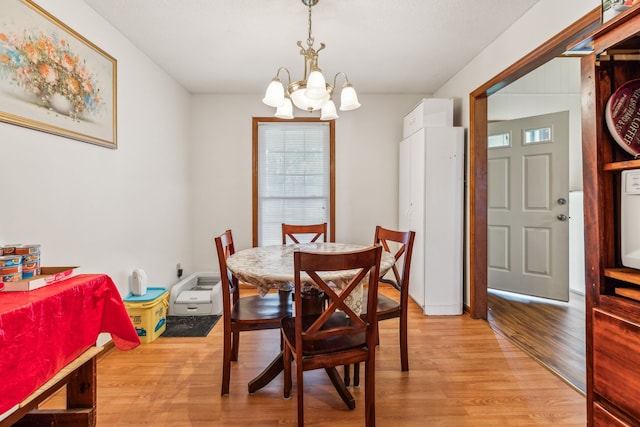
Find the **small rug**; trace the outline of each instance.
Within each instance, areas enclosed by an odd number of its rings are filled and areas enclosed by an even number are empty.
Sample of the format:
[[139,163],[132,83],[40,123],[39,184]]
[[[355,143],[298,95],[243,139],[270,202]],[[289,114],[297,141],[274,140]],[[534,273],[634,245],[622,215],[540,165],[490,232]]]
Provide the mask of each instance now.
[[220,318],[220,315],[207,315],[205,316],[166,316],[167,326],[165,332],[160,336],[165,337],[206,337]]

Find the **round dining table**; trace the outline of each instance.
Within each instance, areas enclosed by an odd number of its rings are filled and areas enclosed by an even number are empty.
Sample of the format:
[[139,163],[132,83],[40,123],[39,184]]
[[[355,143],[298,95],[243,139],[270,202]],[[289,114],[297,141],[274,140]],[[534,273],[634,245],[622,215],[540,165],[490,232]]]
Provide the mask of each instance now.
[[[274,289],[287,292],[292,290],[294,278],[293,252],[297,250],[306,252],[327,253],[347,252],[365,249],[367,246],[346,243],[324,242],[309,243],[255,247],[236,252],[227,259],[227,267],[241,282],[250,284],[256,287],[261,296]],[[347,271],[321,272],[320,275],[325,282],[330,282],[339,289],[343,289],[360,270],[349,270]],[[362,311],[362,287],[358,287],[345,302],[351,308],[359,315]],[[380,266],[380,274],[384,275],[395,263],[395,257],[390,253],[382,250]],[[306,273],[301,273],[302,281],[307,277]]]
[[[331,253],[348,252],[364,249],[371,246],[344,243],[326,242],[309,243],[255,247],[239,251],[227,258],[227,267],[241,282],[255,286],[260,294],[264,295],[275,288],[288,297],[293,288],[294,275],[293,252],[297,250],[308,252]],[[251,395],[272,381],[283,369],[283,352],[281,351],[268,367],[249,383],[248,389]],[[343,400],[351,410],[355,406],[355,401],[337,372],[336,368],[326,368],[326,372]],[[343,288],[360,270],[350,270],[348,271],[318,273],[327,282],[332,282],[339,289]],[[354,290],[345,303],[357,313],[361,313],[362,295],[362,285],[358,290]],[[380,265],[380,276],[384,275],[393,265],[396,261],[394,255],[383,250]]]

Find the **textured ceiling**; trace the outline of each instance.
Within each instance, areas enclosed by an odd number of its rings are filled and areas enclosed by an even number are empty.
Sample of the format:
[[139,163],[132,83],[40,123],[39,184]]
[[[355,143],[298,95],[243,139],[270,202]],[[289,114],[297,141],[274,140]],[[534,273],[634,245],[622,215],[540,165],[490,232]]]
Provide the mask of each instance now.
[[[321,0],[313,9],[313,33],[316,49],[322,41],[327,46],[319,55],[319,64],[328,81],[339,71],[345,72],[359,93],[433,93],[539,0]],[[299,0],[84,0],[163,69],[192,93],[262,93],[280,65],[288,67],[292,80],[302,79],[303,61],[296,44],[299,39],[306,45],[308,29],[308,8]]]

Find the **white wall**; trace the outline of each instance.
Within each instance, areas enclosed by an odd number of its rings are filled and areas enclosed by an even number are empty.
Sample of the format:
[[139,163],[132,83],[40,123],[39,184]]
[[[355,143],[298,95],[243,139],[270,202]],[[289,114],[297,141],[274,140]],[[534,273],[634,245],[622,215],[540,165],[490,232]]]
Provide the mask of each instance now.
[[0,244],[14,243],[41,244],[43,266],[79,265],[78,273],[107,273],[117,283],[122,294],[128,293],[129,279],[133,268],[143,268],[148,272],[150,286],[165,286],[176,281],[176,262],[183,262],[188,270],[191,258],[188,207],[188,184],[189,94],[178,85],[81,0],[39,0],[38,4],[79,33],[117,59],[118,97],[118,150],[113,150],[0,122],[0,156],[2,160],[3,202],[0,217]]
[[[569,26],[601,4],[600,0],[567,0],[560,2],[556,0],[541,0],[521,18],[436,92],[433,96],[442,97],[460,98],[461,102],[456,104],[455,124],[469,128],[469,94],[507,68]],[[469,304],[469,273],[468,252],[467,246],[466,265],[465,304]],[[467,231],[467,243],[469,240]]]
[[[192,132],[191,165],[193,265],[197,271],[218,271],[213,238],[229,228],[233,230],[237,250],[250,247],[252,242],[252,117],[271,117],[275,111],[261,103],[261,94],[249,95],[194,95],[192,102]],[[376,224],[397,228],[398,145],[402,135],[402,119],[421,99],[423,95],[374,95],[358,94],[362,108],[348,112],[339,112],[340,117],[336,122],[336,240],[364,244],[371,244]]]
[[583,190],[578,191],[571,191],[569,194],[569,215],[570,219],[569,224],[569,290],[579,294],[584,295],[586,290],[585,271],[584,231],[584,211]]
[[459,98],[462,102],[458,106],[455,117],[461,121],[454,124],[469,127],[469,94],[519,60],[528,53],[540,46],[601,4],[600,0],[567,0],[559,2],[555,0],[539,0],[522,18],[517,21],[502,34],[489,46],[477,56],[438,90],[434,93],[434,97],[444,97]]

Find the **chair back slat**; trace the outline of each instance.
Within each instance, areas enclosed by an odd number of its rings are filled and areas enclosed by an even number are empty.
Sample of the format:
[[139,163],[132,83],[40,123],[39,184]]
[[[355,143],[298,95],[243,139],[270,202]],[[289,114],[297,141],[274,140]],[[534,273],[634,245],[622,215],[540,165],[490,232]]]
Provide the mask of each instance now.
[[327,223],[306,225],[300,225],[288,224],[282,223],[282,244],[287,244],[289,240],[294,243],[300,243],[299,239],[301,235],[311,235],[309,242],[317,242],[321,237],[323,242],[327,242]]
[[[375,232],[374,243],[380,243],[386,252],[393,253],[391,242],[398,248],[394,254],[396,261],[393,266],[392,270],[395,280],[391,280],[384,278],[380,278],[381,282],[390,284],[400,291],[402,295],[408,297],[408,290],[412,252],[415,235],[415,231],[400,231],[392,230],[377,226]],[[402,273],[398,268],[401,263]]]
[[[300,355],[305,342],[321,340],[339,335],[353,335],[367,333],[376,328],[375,315],[375,304],[367,316],[360,316],[346,303],[346,299],[361,285],[367,285],[364,289],[368,292],[369,302],[375,303],[377,295],[377,287],[382,246],[376,245],[370,248],[346,253],[315,253],[299,251],[294,251],[294,295],[296,311],[295,319],[297,340],[300,344]],[[311,316],[302,312],[302,292],[304,287],[310,285],[316,287],[323,291],[328,302],[322,309],[322,313]],[[359,270],[342,290],[326,282],[321,276],[323,272],[345,271],[346,270]]]
[[235,303],[239,299],[238,284],[238,280],[236,276],[231,273],[227,266],[226,259],[235,253],[235,248],[231,230],[227,230],[222,234],[214,239],[218,256],[218,261],[220,270],[222,294],[223,298],[223,314],[226,320],[230,318],[231,302]]

